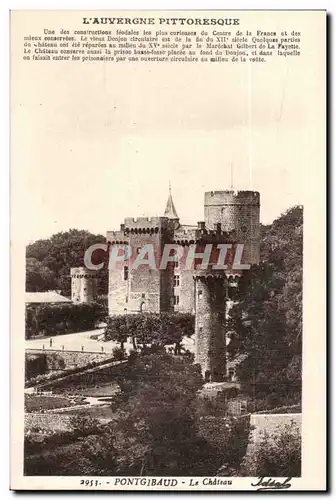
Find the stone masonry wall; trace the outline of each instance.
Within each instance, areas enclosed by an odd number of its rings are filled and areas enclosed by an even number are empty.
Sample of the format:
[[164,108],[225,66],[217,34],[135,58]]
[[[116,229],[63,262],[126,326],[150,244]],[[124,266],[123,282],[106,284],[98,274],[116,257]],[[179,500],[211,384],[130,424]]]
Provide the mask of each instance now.
[[259,245],[260,247],[260,197],[258,192],[252,191],[214,191],[205,193],[204,210],[204,218],[206,227],[213,230],[217,223],[221,223],[221,229],[225,231],[235,231],[237,242],[244,244],[244,259],[245,263],[254,264],[258,264],[260,256]]
[[36,429],[40,429],[45,432],[62,431],[68,431],[72,429],[70,423],[73,416],[55,413],[37,413],[25,413],[24,418],[24,429],[26,434],[29,431],[33,431]]
[[[37,413],[25,413],[24,418],[24,432],[26,433],[29,431],[34,431],[38,429],[42,431],[47,433],[54,432],[63,432],[71,430],[71,421],[74,417],[74,415],[67,415],[63,413]],[[102,418],[97,418],[102,422],[108,422],[110,419]]]
[[35,349],[27,349],[25,352],[26,357],[33,355],[45,355],[47,360],[47,365],[49,370],[66,370],[81,367],[93,362],[101,362],[108,359],[112,358],[112,353],[92,353],[88,352],[68,351],[43,350]]
[[226,374],[226,353],[225,330],[225,286],[222,279],[206,278],[197,276],[196,281],[196,311],[195,322],[196,344],[196,353],[195,362],[200,364],[202,368],[202,372],[206,380],[217,381],[222,381]]

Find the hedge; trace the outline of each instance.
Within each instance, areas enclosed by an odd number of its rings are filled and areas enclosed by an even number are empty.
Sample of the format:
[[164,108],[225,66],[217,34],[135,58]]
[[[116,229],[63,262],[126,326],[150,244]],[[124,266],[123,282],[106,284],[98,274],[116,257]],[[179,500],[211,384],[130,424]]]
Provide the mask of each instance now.
[[106,316],[106,309],[102,304],[95,303],[88,303],[78,304],[68,303],[52,304],[48,303],[40,304],[26,304],[26,338],[30,338],[41,334],[46,336],[63,334],[91,330],[95,328],[98,322],[105,320]]
[[110,363],[114,361],[119,361],[113,357],[112,353],[111,358],[105,359],[102,361],[93,361],[85,365],[78,367],[68,369],[64,369],[61,371],[53,371],[39,374],[33,377],[26,381],[25,386],[27,388],[44,383],[53,382],[68,376],[83,373],[90,369]]

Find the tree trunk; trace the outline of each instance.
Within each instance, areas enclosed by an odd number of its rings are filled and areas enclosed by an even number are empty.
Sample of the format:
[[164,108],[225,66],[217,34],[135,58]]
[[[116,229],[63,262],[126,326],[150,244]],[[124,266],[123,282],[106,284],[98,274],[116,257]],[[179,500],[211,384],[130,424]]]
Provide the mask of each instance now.
[[147,458],[144,458],[142,464],[140,472],[140,476],[142,476],[144,472],[146,463],[147,462]]
[[181,346],[180,342],[176,342],[174,350],[174,354],[176,355],[180,355],[181,351]]

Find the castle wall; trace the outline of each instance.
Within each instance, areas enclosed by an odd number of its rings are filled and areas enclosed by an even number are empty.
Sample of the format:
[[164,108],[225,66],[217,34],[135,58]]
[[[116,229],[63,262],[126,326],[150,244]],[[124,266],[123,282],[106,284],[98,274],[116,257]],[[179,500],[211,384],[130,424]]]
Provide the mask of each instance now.
[[174,310],[178,312],[188,313],[193,313],[195,309],[195,285],[193,277],[195,271],[181,268],[175,269],[175,274],[179,276],[179,286],[174,288],[174,294],[179,296],[179,304],[174,307]]
[[178,304],[174,305],[174,312],[193,313],[195,309],[195,293],[194,288],[195,286],[193,277],[194,273],[193,269],[186,269],[186,260],[189,249],[189,243],[196,241],[197,226],[188,226],[180,225],[174,232],[174,243],[180,246],[183,250],[183,255],[177,267],[174,267],[174,275],[179,279],[174,281],[179,285],[174,287],[173,294],[178,297]]
[[110,353],[91,352],[71,351],[56,351],[49,349],[25,349],[25,358],[26,360],[33,356],[41,356],[46,357],[47,369],[51,371],[67,370],[77,368],[83,367],[93,362],[102,362],[109,359],[112,359],[112,354]]

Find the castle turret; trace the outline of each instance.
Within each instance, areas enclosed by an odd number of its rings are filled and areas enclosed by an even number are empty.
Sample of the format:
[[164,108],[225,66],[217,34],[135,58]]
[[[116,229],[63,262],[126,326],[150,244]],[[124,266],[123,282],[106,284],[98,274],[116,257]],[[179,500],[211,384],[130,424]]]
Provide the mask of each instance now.
[[226,295],[226,279],[224,274],[207,274],[207,271],[197,271],[194,277],[195,283],[195,321],[196,343],[196,351],[195,362],[201,365],[202,373],[206,382],[220,382],[224,380],[226,375],[226,338],[225,327],[226,323],[225,319]]
[[96,271],[81,267],[76,268],[71,268],[71,298],[74,303],[89,303],[94,301],[96,297],[97,282]]
[[179,217],[176,210],[173,200],[171,192],[171,185],[169,182],[169,193],[167,202],[164,214],[164,218],[165,216],[173,222],[174,229],[177,229],[179,226]]
[[214,229],[220,222],[222,230],[235,233],[235,238],[238,243],[244,244],[244,259],[247,264],[258,264],[260,257],[260,194],[255,191],[237,191],[228,190],[224,191],[213,191],[205,193],[204,210],[204,218],[207,229]]

